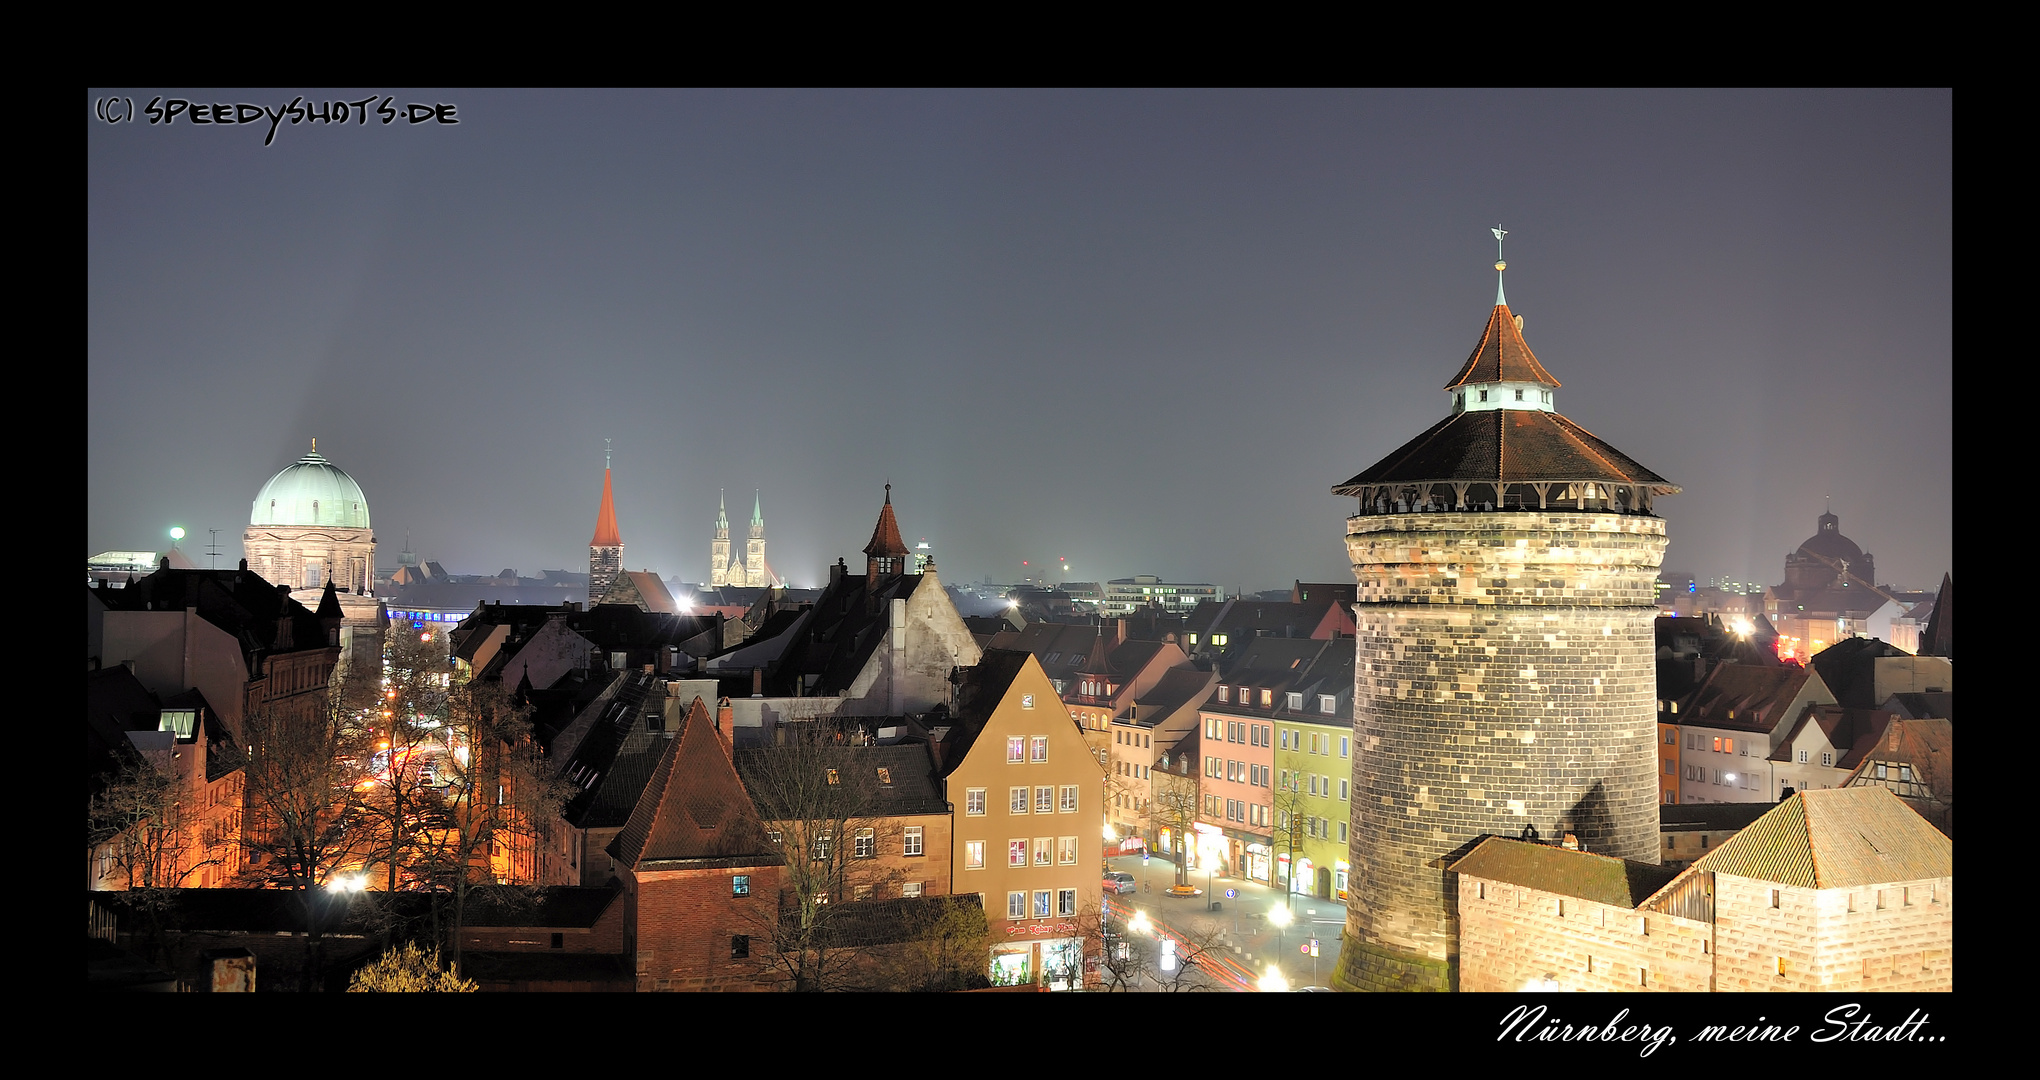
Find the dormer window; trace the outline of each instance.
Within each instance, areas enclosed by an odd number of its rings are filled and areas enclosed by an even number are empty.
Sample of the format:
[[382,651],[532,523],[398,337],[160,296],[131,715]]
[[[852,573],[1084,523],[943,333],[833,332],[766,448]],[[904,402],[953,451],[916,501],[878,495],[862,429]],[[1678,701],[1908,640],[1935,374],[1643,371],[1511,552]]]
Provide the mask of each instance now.
[[1519,401],[1524,401],[1524,392],[1521,388],[1514,391],[1514,400]]
[[1479,401],[1484,403],[1488,401],[1488,390],[1482,388],[1479,392]]

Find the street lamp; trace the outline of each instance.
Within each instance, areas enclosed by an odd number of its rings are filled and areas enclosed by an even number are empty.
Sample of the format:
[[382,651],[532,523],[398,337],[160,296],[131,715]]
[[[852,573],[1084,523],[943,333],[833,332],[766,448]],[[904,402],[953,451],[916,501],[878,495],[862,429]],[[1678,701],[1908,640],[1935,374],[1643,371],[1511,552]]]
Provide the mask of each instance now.
[[1286,945],[1286,928],[1291,922],[1293,917],[1291,913],[1286,907],[1280,905],[1271,908],[1268,914],[1268,919],[1278,927],[1278,955],[1281,955],[1283,949]]
[[1278,967],[1271,963],[1266,972],[1258,981],[1258,989],[1263,992],[1289,992],[1289,984],[1287,980],[1280,972]]

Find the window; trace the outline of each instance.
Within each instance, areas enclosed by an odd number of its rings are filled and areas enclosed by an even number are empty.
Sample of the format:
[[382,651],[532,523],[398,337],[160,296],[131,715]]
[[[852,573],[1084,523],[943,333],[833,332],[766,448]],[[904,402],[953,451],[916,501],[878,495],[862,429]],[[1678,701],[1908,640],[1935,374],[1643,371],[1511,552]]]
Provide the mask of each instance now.
[[829,785],[839,785],[839,780],[838,769],[830,768],[827,772],[826,780]]
[[971,816],[983,816],[986,812],[986,789],[967,789],[966,798],[966,815]]
[[1349,789],[1350,781],[1342,778],[1339,782],[1339,799],[1344,800],[1349,800]]
[[871,858],[876,855],[876,845],[874,829],[863,828],[857,830],[854,837],[853,857],[861,859]]
[[1350,737],[1341,737],[1339,741],[1340,747],[1339,756],[1344,758],[1349,756],[1349,749]]
[[865,884],[853,886],[853,892],[852,899],[859,901],[871,899],[872,893],[872,885]]
[[1832,767],[1833,763],[1833,752],[1823,752],[1821,755],[1821,763],[1823,767]]
[[1719,736],[1712,739],[1712,747],[1714,752],[1721,752],[1722,748],[1722,740]]
[[1008,740],[1007,763],[1021,763],[1025,761],[1026,747],[1026,740],[1024,736],[1010,736]]
[[1009,812],[1013,814],[1026,814],[1028,810],[1029,789],[1024,786],[1017,786],[1009,789]]
[[1780,908],[1781,904],[1781,890],[1773,889],[1769,891],[1769,906],[1774,909]]
[[985,864],[985,842],[981,840],[971,840],[964,843],[965,865],[966,870],[984,869]]
[[1809,758],[1809,752],[1805,750],[1799,750],[1797,754],[1797,759],[1798,763],[1804,764],[1808,762]]
[[1034,899],[1033,908],[1033,914],[1035,918],[1047,918],[1052,916],[1053,910],[1052,906],[1053,894],[1051,890],[1036,890],[1033,894]]
[[1346,842],[1348,839],[1348,823],[1341,821],[1338,826],[1338,838],[1340,842]]
[[1008,913],[1008,918],[1012,920],[1026,919],[1028,894],[1024,891],[1009,892]]
[[1064,813],[1073,813],[1078,811],[1078,785],[1066,785],[1061,788],[1061,799],[1059,810]]
[[1058,837],[1058,863],[1062,865],[1074,865],[1077,861],[1078,850],[1077,837],[1073,836]]
[[1023,839],[1009,840],[1009,852],[1008,863],[1009,867],[1027,867],[1027,841]]
[[732,897],[748,896],[750,891],[750,875],[733,875],[732,880]]
[[1034,857],[1033,862],[1035,866],[1050,866],[1053,855],[1052,839],[1048,837],[1036,837],[1033,842]]
[[1035,706],[1035,696],[1032,694],[1023,694],[1021,700],[1023,710],[1032,710]]
[[780,831],[776,829],[768,829],[768,838],[772,844],[777,845],[782,844],[782,835]]
[[748,935],[732,935],[731,940],[731,959],[738,959],[748,958],[750,953],[750,943]]
[[1220,684],[1217,689],[1217,700],[1222,703],[1228,703],[1231,701],[1229,687],[1224,684]]
[[1055,809],[1055,789],[1050,786],[1040,786],[1035,788],[1035,813],[1052,813]]
[[907,856],[920,856],[924,854],[924,839],[922,826],[909,826],[904,829],[903,844],[903,854]]
[[1336,712],[1337,703],[1335,695],[1319,695],[1319,710],[1321,714],[1332,714]]
[[1269,688],[1262,688],[1260,692],[1260,705],[1264,707],[1272,706],[1273,702],[1273,691]]
[[1674,729],[1667,729],[1664,734],[1664,743],[1667,745],[1675,745],[1676,737]]
[[832,837],[826,833],[816,836],[813,843],[812,858],[817,861],[826,861],[831,857]]
[[878,767],[877,770],[878,779],[882,785],[891,785],[891,780],[888,767]]
[[1077,913],[1076,902],[1077,889],[1063,889],[1057,893],[1057,914],[1064,917],[1073,916]]
[[906,882],[901,885],[901,893],[902,897],[918,897],[922,895],[922,883],[918,882]]
[[1286,695],[1286,707],[1292,710],[1299,711],[1303,710],[1303,694],[1300,692],[1288,692]]
[[1035,763],[1045,763],[1048,759],[1048,738],[1044,736],[1037,736],[1032,738],[1030,760]]

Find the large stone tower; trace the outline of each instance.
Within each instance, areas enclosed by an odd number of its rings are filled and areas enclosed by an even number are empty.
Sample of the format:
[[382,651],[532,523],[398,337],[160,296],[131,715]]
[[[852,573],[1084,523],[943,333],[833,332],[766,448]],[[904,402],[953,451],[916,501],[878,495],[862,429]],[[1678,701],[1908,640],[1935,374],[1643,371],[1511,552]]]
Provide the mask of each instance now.
[[1588,851],[1650,862],[1658,860],[1653,586],[1666,544],[1665,523],[1651,512],[1653,498],[1679,489],[1554,411],[1557,383],[1528,348],[1498,283],[1497,301],[1473,353],[1445,389],[1454,396],[1449,416],[1333,491],[1358,499],[1345,538],[1357,582],[1350,902],[1337,984],[1350,990],[1443,990],[1455,988],[1458,939],[1455,879],[1443,868],[1486,835],[1574,838]]
[[590,544],[589,577],[589,601],[591,605],[607,592],[615,579],[621,572],[623,545],[617,525],[609,464],[605,459],[605,474],[596,527]]

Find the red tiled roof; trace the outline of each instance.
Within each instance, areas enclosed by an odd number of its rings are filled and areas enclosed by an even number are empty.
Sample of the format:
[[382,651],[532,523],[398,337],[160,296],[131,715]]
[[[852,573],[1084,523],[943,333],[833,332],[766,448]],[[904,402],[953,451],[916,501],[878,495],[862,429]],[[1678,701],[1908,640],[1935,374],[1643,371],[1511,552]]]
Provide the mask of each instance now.
[[779,864],[781,856],[770,844],[761,820],[733,765],[727,734],[715,727],[701,698],[696,698],[677,737],[667,740],[646,787],[611,849],[621,864],[634,870],[656,863],[741,859],[755,865]]
[[887,484],[885,501],[870,541],[863,550],[870,557],[904,557],[910,552],[902,540],[890,499],[890,484]]
[[1484,329],[1482,338],[1457,375],[1445,388],[1449,390],[1471,382],[1530,382],[1555,387],[1562,385],[1543,368],[1524,340],[1507,305],[1496,305]]

